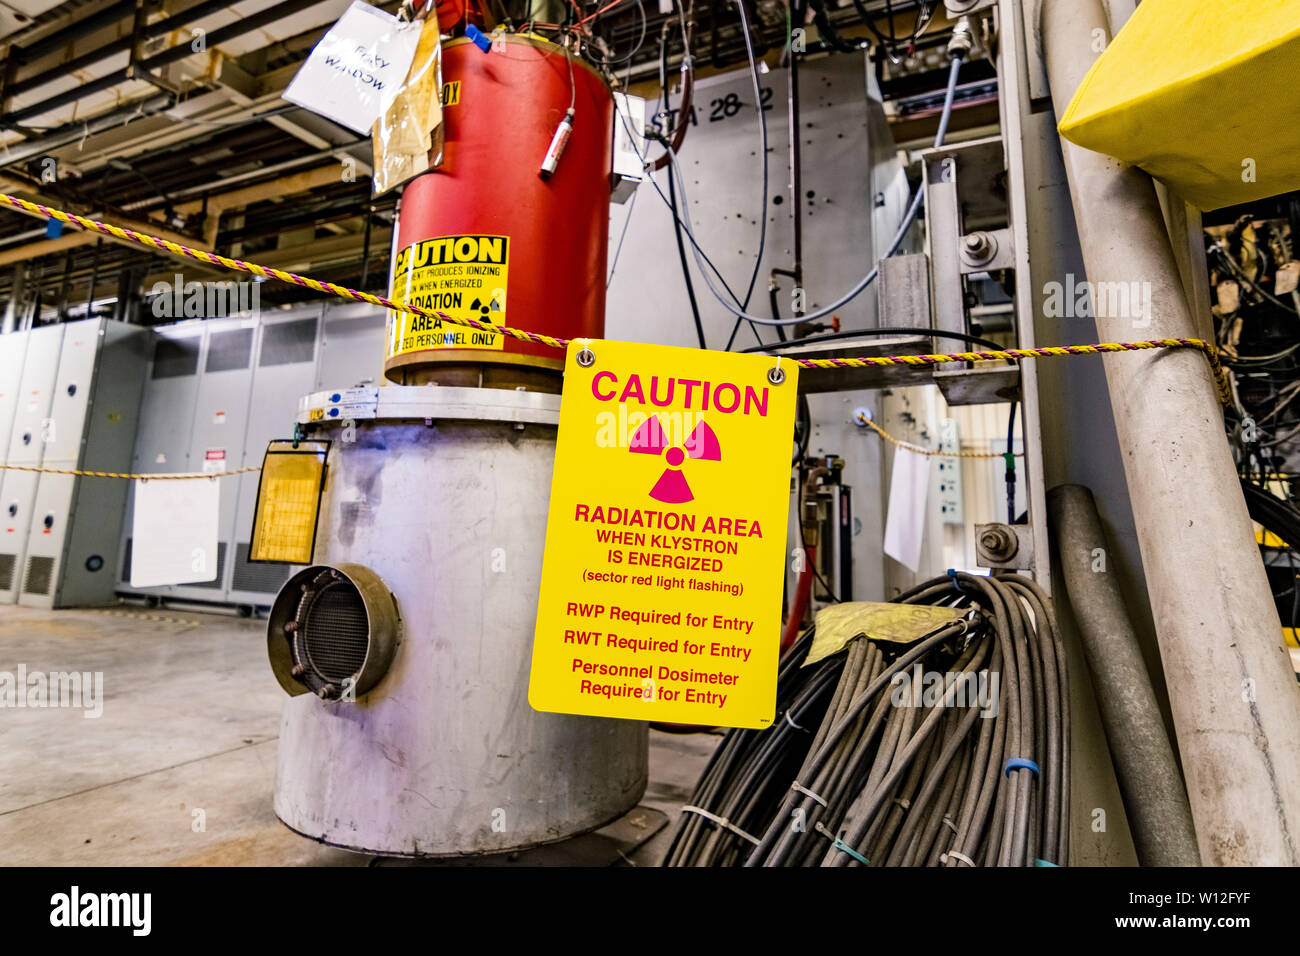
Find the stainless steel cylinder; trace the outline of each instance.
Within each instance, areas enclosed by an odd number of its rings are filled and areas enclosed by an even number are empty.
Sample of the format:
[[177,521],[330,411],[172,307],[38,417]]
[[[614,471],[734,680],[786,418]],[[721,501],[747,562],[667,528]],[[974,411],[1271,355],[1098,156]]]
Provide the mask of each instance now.
[[389,856],[455,856],[506,851],[552,842],[598,827],[632,808],[644,792],[647,776],[646,723],[539,713],[528,705],[528,681],[560,396],[490,389],[393,386],[316,394],[304,400],[300,421],[311,437],[332,439],[314,552],[314,565],[360,564],[374,572],[391,591],[400,616],[398,642],[387,673],[355,700],[326,700],[305,692],[285,700],[274,808],[281,821],[304,836],[353,850]]

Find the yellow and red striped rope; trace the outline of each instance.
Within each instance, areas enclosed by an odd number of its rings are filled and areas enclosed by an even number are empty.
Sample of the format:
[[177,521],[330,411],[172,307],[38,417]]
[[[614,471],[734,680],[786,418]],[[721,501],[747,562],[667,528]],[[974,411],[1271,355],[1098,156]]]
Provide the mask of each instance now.
[[[108,223],[101,222],[0,192],[0,201],[20,210],[151,248],[220,267],[311,289],[322,293],[480,330],[499,333],[520,340],[561,349],[568,348],[568,340],[468,318],[452,317],[447,314],[289,272],[219,255]],[[927,366],[963,362],[1011,360],[1163,349],[1193,349],[1201,352],[1209,362],[1219,399],[1224,405],[1231,404],[1231,389],[1214,345],[1201,339],[1167,338],[1158,340],[1033,348],[854,358],[792,359],[799,366],[808,368],[877,367],[894,365]]]
[[103,478],[153,480],[190,480],[202,478],[219,478],[261,471],[261,466],[253,466],[227,471],[208,473],[121,473],[74,469],[59,469],[8,464],[0,464],[0,470],[5,470],[47,474]]

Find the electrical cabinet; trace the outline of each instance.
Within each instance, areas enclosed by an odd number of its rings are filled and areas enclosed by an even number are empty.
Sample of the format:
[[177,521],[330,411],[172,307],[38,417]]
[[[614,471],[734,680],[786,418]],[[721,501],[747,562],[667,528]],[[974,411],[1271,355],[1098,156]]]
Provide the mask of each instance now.
[[42,423],[41,466],[30,516],[19,603],[26,606],[50,608],[106,604],[115,598],[117,548],[128,490],[126,480],[54,473],[74,470],[119,473],[129,469],[141,398],[147,331],[140,327],[100,318],[65,324],[48,416]]
[[124,471],[129,466],[139,406],[147,330],[100,318],[42,327],[0,336],[0,450],[6,467],[0,474],[0,602],[50,608],[108,603],[114,598],[117,548],[127,490],[125,481],[53,473],[59,471]]
[[[366,304],[310,304],[251,317],[192,321],[154,329],[153,355],[147,375],[132,470],[142,473],[225,471],[260,466],[269,441],[291,437],[300,397],[323,387],[345,387],[379,379],[383,366],[386,311]],[[229,604],[249,608],[268,605],[296,566],[247,561],[259,476],[254,472],[221,479],[219,533],[216,574],[212,581],[137,589],[130,587],[131,508],[122,538],[119,592],[171,600]]]
[[[0,336],[0,464],[7,464],[10,439],[17,406],[29,334],[26,330]],[[0,550],[0,588],[10,589],[17,570],[17,555],[11,550],[7,552]],[[9,522],[7,506],[0,505],[0,521]],[[4,479],[11,473],[0,469],[0,495],[4,488]]]
[[0,483],[0,569],[9,573],[0,576],[0,604],[15,604],[23,583],[29,534],[39,475],[35,470],[42,465],[44,442],[65,326],[55,325],[32,329],[27,334],[27,349],[23,360],[3,479]]

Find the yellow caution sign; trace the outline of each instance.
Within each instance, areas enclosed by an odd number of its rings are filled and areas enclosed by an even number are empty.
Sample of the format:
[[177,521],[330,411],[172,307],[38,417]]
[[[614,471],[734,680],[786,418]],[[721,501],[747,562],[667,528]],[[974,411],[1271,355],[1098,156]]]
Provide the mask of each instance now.
[[[467,318],[500,326],[505,324],[510,242],[508,236],[458,235],[430,238],[412,245],[398,253],[390,296],[394,301],[444,313],[452,318]],[[503,350],[504,336],[411,313],[392,313],[388,357],[429,349],[472,349]]]
[[774,719],[797,367],[770,357],[606,341],[577,341],[568,349],[529,691],[530,704],[539,711],[761,729]]

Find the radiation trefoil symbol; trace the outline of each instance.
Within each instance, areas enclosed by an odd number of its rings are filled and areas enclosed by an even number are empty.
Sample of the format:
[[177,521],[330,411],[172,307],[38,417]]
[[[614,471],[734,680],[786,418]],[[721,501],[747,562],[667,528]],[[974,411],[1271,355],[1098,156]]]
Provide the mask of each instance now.
[[721,461],[720,443],[712,428],[706,422],[700,421],[685,441],[683,447],[670,446],[663,426],[659,419],[652,416],[639,427],[630,442],[630,451],[642,454],[664,455],[667,467],[649,492],[651,498],[667,504],[683,504],[693,500],[694,496],[681,469],[687,458],[715,461]]

